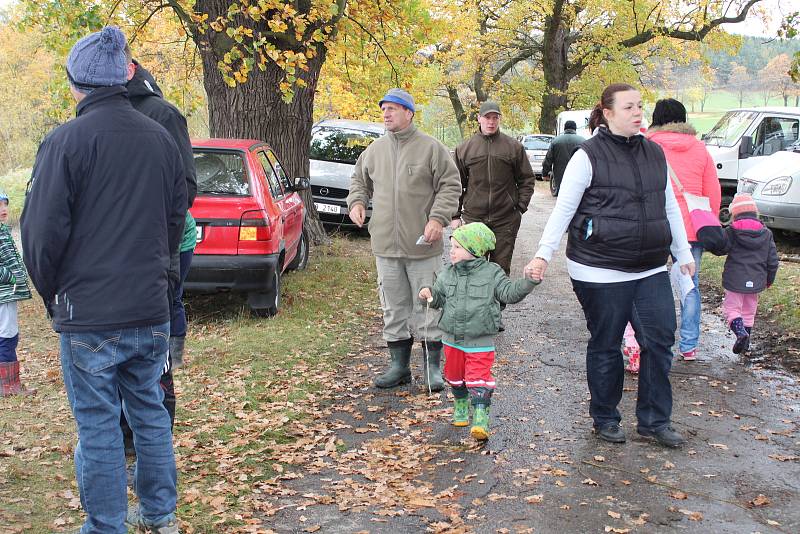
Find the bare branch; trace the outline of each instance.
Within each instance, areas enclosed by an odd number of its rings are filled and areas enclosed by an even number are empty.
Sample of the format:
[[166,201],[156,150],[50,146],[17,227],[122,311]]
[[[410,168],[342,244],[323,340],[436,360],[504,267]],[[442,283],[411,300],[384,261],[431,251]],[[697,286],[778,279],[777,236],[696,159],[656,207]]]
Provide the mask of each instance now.
[[704,39],[706,35],[714,29],[723,24],[732,23],[736,23],[744,21],[751,7],[762,0],[749,0],[737,15],[732,17],[724,16],[711,20],[699,28],[690,30],[681,30],[674,27],[655,27],[640,33],[628,39],[623,40],[619,42],[620,46],[631,48],[645,43],[653,39],[657,36],[664,36],[672,38],[690,41],[700,41]]

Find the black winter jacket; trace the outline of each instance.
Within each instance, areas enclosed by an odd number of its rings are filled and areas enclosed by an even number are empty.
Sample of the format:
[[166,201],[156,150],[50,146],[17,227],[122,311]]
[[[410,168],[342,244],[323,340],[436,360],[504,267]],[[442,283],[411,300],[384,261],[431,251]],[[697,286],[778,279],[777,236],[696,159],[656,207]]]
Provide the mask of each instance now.
[[706,226],[697,230],[698,239],[705,249],[716,255],[727,255],[722,276],[723,288],[738,293],[759,293],[774,283],[779,264],[776,247],[771,231],[762,224],[755,215],[743,215],[726,228],[715,226]]
[[667,265],[672,237],[665,207],[666,200],[667,172],[666,159],[660,146],[639,135],[628,138],[613,134],[604,127],[594,136],[580,145],[589,158],[593,171],[591,185],[586,189],[568,230],[567,256],[575,262],[593,267],[613,269],[625,272],[641,272]]
[[176,107],[163,98],[163,93],[150,72],[134,60],[136,67],[135,74],[126,86],[131,103],[135,109],[162,125],[172,136],[180,152],[186,176],[186,183],[189,207],[191,207],[196,196],[197,190],[195,164],[186,119]]
[[185,172],[174,141],[166,129],[132,108],[124,86],[96,88],[77,105],[77,117],[45,136],[37,154],[21,220],[21,231],[25,265],[52,318],[55,331],[95,331],[161,324],[170,321],[170,308],[167,286],[170,251],[178,248],[187,208]]
[[568,163],[575,151],[585,139],[581,136],[576,134],[574,130],[565,130],[565,132],[552,140],[542,165],[542,171],[543,175],[547,175],[552,171],[555,183],[560,185],[565,170]]

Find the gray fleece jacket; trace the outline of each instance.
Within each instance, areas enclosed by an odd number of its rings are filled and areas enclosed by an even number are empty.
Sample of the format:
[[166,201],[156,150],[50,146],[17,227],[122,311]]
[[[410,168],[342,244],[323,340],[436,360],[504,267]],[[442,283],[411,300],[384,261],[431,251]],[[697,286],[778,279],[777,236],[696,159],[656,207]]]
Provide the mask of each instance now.
[[372,143],[358,158],[352,177],[347,203],[350,210],[357,204],[367,205],[372,198],[372,216],[369,222],[372,251],[377,257],[423,259],[443,254],[442,239],[431,245],[416,245],[429,220],[435,220],[446,226],[457,211],[462,188],[458,170],[446,147],[439,141],[417,129],[413,124],[399,132],[390,132]]

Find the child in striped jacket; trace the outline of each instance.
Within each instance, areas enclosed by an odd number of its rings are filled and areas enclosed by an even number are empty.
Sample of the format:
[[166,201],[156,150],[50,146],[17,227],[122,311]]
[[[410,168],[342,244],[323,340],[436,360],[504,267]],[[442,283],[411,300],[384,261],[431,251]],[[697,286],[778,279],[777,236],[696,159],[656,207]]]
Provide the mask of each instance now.
[[5,397],[13,395],[27,395],[35,393],[35,390],[28,390],[20,383],[19,370],[19,363],[16,352],[19,336],[17,312],[17,301],[31,298],[27,274],[16,247],[8,225],[8,210],[9,198],[4,192],[0,191],[0,397]]

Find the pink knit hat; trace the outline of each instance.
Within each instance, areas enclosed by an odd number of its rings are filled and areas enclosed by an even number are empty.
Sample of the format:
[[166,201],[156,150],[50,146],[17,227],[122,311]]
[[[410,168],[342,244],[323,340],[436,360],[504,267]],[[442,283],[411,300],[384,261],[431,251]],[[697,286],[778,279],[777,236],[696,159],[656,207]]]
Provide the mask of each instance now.
[[737,193],[734,197],[729,207],[731,214],[734,218],[744,213],[758,213],[757,205],[751,195],[746,193]]

